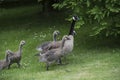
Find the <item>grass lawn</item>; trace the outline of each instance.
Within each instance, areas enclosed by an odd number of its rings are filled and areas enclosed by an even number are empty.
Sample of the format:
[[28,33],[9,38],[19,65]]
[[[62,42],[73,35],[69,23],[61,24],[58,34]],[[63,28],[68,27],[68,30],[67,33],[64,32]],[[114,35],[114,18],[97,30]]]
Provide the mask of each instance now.
[[[113,39],[114,40],[109,39],[105,39],[105,40],[99,37],[94,38],[90,37],[87,35],[90,31],[88,27],[81,27],[81,29],[76,29],[77,34],[75,37],[75,44],[73,52],[69,55],[67,57],[67,62],[70,64],[64,65],[58,65],[54,64],[50,66],[50,70],[46,71],[44,63],[40,63],[38,62],[38,58],[33,55],[37,53],[36,48],[36,46],[46,41],[52,40],[52,32],[55,30],[60,30],[61,33],[58,39],[60,40],[64,34],[68,34],[70,23],[66,21],[64,21],[64,17],[63,14],[59,13],[60,12],[56,13],[51,12],[51,13],[45,15],[40,13],[40,6],[36,6],[32,5],[34,6],[26,6],[14,8],[6,9],[0,9],[0,59],[4,59],[5,53],[6,50],[9,49],[13,51],[17,51],[19,43],[22,39],[26,41],[26,45],[23,47],[23,51],[21,63],[21,68],[18,68],[16,64],[13,64],[9,70],[7,69],[0,71],[0,80],[120,80],[120,51],[119,44]],[[65,62],[65,60],[63,57],[63,62]]]

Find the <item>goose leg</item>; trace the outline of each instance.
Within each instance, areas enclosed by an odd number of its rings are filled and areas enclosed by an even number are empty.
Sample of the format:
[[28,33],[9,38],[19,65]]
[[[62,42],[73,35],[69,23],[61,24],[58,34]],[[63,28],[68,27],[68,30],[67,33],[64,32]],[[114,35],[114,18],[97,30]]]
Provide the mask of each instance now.
[[9,70],[11,65],[11,64],[9,64],[8,67]]
[[20,62],[17,63],[17,64],[20,69]]
[[46,69],[48,72],[49,68],[49,63],[46,63]]
[[69,62],[67,62],[67,60],[66,56],[64,56],[65,64],[69,64]]
[[62,62],[61,58],[60,57],[58,60],[58,64],[60,64],[61,66]]

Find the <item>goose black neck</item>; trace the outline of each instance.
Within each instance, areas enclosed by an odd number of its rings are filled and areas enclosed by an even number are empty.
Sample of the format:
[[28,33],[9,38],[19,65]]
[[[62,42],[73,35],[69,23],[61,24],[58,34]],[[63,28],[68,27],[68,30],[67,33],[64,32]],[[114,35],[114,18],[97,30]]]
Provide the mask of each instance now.
[[56,41],[56,35],[53,35],[53,41]]
[[69,35],[73,35],[74,28],[75,24],[76,21],[73,20],[71,24],[71,29],[70,27]]
[[10,61],[8,59],[8,55],[6,55],[6,62]]

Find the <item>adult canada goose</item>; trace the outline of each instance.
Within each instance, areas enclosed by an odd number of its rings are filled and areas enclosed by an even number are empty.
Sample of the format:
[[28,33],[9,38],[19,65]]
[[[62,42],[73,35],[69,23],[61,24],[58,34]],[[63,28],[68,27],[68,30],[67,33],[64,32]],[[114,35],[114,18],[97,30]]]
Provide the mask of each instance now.
[[23,39],[21,42],[20,40],[19,48],[17,52],[13,52],[9,50],[7,51],[11,54],[8,56],[10,60],[10,63],[8,67],[9,69],[10,67],[13,63],[17,63],[18,67],[20,67],[20,63],[22,54],[22,48],[24,44],[25,46],[25,41]]
[[59,59],[59,58],[63,56],[64,50],[63,52],[63,47],[65,42],[68,38],[67,34],[66,37],[65,35],[62,39],[62,43],[59,48],[46,51],[44,54],[39,53],[41,54],[39,54],[40,56],[40,62],[45,62],[46,64],[46,70],[48,70],[51,63],[53,63]]
[[53,33],[53,41],[45,42],[41,44],[41,45],[36,48],[38,51],[43,51],[44,52],[50,49],[50,44],[53,44],[53,42],[56,42],[56,37],[61,33],[57,30],[56,29]]
[[[62,57],[64,57],[71,52],[72,52],[74,45],[74,36],[76,33],[74,30],[72,34],[71,32],[72,35],[68,35],[68,37],[66,38],[68,38],[64,43],[63,49],[64,53],[63,54],[64,56]],[[58,63],[58,64],[62,64],[61,58],[59,58]]]
[[[73,50],[74,44],[74,36],[76,33],[74,29],[75,23],[78,19],[79,20],[78,16],[73,16],[72,19],[72,21],[69,33],[68,35],[69,39],[70,40],[66,40],[64,44],[63,51],[64,49],[64,55],[68,54]],[[60,57],[59,62],[59,64],[62,64],[61,59]]]
[[78,19],[79,20],[78,16],[73,16],[71,26],[69,33],[69,37],[68,35],[69,39],[69,40],[66,41],[63,48],[65,52],[65,54],[66,54],[72,51],[74,46],[74,36],[76,33],[74,29],[75,23]]
[[5,69],[3,68],[8,68],[8,66],[10,63],[10,61],[8,57],[9,56],[8,49],[6,52],[6,55],[4,60],[0,60],[0,70]]

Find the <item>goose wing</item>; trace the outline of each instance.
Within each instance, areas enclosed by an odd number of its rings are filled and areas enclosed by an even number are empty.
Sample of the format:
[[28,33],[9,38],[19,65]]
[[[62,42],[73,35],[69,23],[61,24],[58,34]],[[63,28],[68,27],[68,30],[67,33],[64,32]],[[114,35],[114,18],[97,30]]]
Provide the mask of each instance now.
[[61,41],[55,41],[57,42],[52,41],[50,42],[46,42],[41,45],[38,47],[37,48],[38,51],[41,51],[46,52],[46,51],[59,48],[61,44]]
[[49,42],[45,42],[38,46],[36,49],[39,51],[47,50],[48,49],[48,45],[52,42],[50,40]]
[[46,59],[51,62],[52,60],[53,62],[56,58],[55,54],[56,52],[56,50],[52,50],[48,51],[45,55]]
[[51,42],[48,46],[48,50],[56,49],[60,47],[61,43],[61,41],[57,41],[55,42]]

